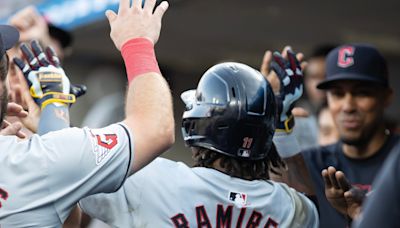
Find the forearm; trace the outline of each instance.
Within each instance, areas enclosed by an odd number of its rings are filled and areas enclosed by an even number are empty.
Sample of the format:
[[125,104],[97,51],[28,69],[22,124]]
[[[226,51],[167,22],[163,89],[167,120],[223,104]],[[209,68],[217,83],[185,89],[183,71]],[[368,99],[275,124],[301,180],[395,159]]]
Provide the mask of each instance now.
[[315,194],[314,187],[302,154],[300,152],[300,147],[298,146],[297,139],[292,134],[280,133],[276,133],[274,137],[274,142],[277,148],[278,152],[284,160],[288,168],[282,171],[282,176],[272,176],[273,180],[285,183],[297,190],[297,191],[302,192],[309,196],[314,196]]
[[42,110],[39,122],[38,129],[37,133],[40,135],[43,135],[49,132],[59,130],[70,127],[69,113],[69,109],[68,105],[57,105],[53,103],[52,103],[48,105]]
[[145,40],[141,39],[136,39],[126,42],[129,44],[124,46],[122,51],[126,66],[128,75],[129,83],[126,106],[126,122],[133,131],[135,138],[135,156],[134,171],[140,168],[169,148],[174,139],[174,124],[172,102],[172,96],[168,84],[159,71],[152,44]]

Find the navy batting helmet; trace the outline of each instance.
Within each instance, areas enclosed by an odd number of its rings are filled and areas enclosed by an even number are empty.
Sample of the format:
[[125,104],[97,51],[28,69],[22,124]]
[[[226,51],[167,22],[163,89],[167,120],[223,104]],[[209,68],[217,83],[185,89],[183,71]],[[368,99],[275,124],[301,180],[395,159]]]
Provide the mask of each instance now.
[[262,159],[266,157],[272,146],[272,140],[275,129],[275,98],[272,89],[267,81],[260,72],[244,64],[230,62],[215,65],[205,72],[199,82],[196,90],[190,90],[182,93],[181,97],[186,105],[186,110],[183,114],[182,127],[182,132],[184,140],[187,146],[200,147],[205,148],[230,156],[243,159],[254,160]]

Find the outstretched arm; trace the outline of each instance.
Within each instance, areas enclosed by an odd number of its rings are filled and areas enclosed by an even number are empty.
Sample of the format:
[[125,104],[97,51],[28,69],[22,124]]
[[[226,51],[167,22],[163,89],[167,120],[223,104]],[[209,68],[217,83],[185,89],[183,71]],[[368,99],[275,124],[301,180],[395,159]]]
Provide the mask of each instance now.
[[[45,53],[37,41],[32,41],[30,47],[26,44],[22,44],[20,48],[26,60],[26,62],[19,58],[14,58],[14,63],[20,68],[24,75],[29,86],[30,95],[34,98],[36,104],[40,107],[41,111],[40,115],[36,115],[36,117],[40,117],[37,128],[31,127],[34,132],[36,130],[38,134],[42,135],[48,132],[70,127],[69,114],[69,104],[75,103],[75,95],[70,93],[71,92],[71,88],[69,80],[60,66],[59,61],[53,50],[49,46]],[[19,87],[23,89],[28,87]]]
[[280,156],[281,156],[287,165],[287,169],[282,171],[282,176],[271,175],[273,180],[285,183],[310,197],[314,197],[315,194],[313,185],[306,166],[303,157],[300,153],[300,148],[296,139],[292,133],[294,125],[294,120],[293,113],[294,103],[301,97],[303,89],[303,79],[302,70],[305,66],[305,63],[301,61],[303,57],[302,53],[294,54],[290,47],[285,47],[281,54],[268,51],[265,53],[261,67],[261,71],[271,85],[277,98],[278,115],[277,128],[274,137],[274,143]]
[[126,67],[129,84],[125,109],[126,113],[125,123],[133,133],[134,147],[134,162],[131,173],[136,171],[147,164],[152,160],[170,147],[174,141],[174,122],[172,104],[172,98],[168,84],[161,74],[157,62],[154,51],[154,46],[159,38],[161,27],[161,20],[168,7],[168,3],[165,1],[155,8],[156,0],[146,0],[142,9],[141,1],[133,1],[132,6],[129,0],[121,0],[117,14],[111,11],[107,11],[106,15],[109,21],[111,29],[110,35],[117,49],[121,51]]

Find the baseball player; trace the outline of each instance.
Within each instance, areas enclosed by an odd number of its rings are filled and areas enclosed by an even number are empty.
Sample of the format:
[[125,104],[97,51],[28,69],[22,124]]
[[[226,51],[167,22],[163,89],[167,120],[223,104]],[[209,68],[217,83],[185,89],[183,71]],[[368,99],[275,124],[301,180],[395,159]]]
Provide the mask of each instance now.
[[[154,51],[154,45],[158,39],[161,27],[161,19],[168,6],[166,2],[161,3],[153,12],[156,0],[148,0],[142,9],[136,0],[131,7],[129,0],[121,0],[118,15],[111,12],[106,12],[111,26],[111,36],[117,49],[121,51],[126,66],[129,84],[126,103],[126,117],[123,122],[114,124],[101,129],[71,128],[48,133],[42,136],[34,135],[28,140],[17,141],[15,136],[0,136],[0,143],[3,149],[0,153],[0,227],[60,227],[74,205],[83,197],[100,192],[114,192],[123,184],[126,177],[140,169],[169,147],[174,142],[174,124],[171,97],[168,85],[160,73]],[[73,103],[74,97],[70,92],[69,81],[64,72],[58,65],[57,57],[50,51],[43,52],[40,47],[33,43],[30,49],[23,48],[28,65],[21,60],[15,60],[16,64],[21,68],[30,83],[30,92],[40,106],[42,114]],[[3,118],[7,101],[7,57],[4,52],[18,42],[18,31],[10,26],[0,26],[1,46],[0,76],[1,112]],[[53,112],[61,122],[64,114]]]
[[[285,184],[270,181],[268,172],[278,172],[284,165],[272,140],[275,130],[275,115],[277,109],[279,114],[277,128],[283,138],[278,143],[286,142],[286,148],[294,149],[294,145],[285,140],[286,130],[291,130],[293,126],[290,113],[293,102],[301,96],[302,88],[302,77],[300,67],[293,53],[289,53],[287,61],[276,53],[273,67],[281,78],[281,92],[277,98],[278,102],[276,107],[274,94],[269,84],[260,72],[244,64],[231,62],[217,64],[204,73],[198,84],[197,89],[184,92],[181,97],[187,107],[183,114],[182,127],[183,138],[193,153],[194,167],[191,168],[180,162],[175,162],[162,158],[158,158],[133,176],[129,177],[123,186],[116,193],[92,195],[80,201],[80,206],[84,212],[109,224],[114,227],[265,227],[318,227],[318,215],[313,202]],[[278,150],[284,145],[278,145]]]

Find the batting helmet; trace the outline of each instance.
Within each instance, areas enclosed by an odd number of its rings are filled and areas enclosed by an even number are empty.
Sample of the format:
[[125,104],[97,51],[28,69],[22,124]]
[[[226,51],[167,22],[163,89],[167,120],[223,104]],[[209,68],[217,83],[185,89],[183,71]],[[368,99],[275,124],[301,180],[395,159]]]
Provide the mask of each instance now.
[[196,90],[190,90],[182,93],[181,97],[186,105],[186,109],[183,114],[182,127],[182,132],[184,140],[187,146],[200,147],[205,148],[230,156],[243,159],[254,160],[262,159],[266,157],[272,146],[272,139],[275,129],[275,99],[272,89],[267,81],[260,72],[244,64],[230,62],[215,65],[205,72],[199,82]]

